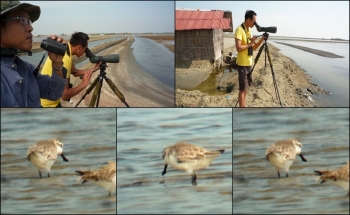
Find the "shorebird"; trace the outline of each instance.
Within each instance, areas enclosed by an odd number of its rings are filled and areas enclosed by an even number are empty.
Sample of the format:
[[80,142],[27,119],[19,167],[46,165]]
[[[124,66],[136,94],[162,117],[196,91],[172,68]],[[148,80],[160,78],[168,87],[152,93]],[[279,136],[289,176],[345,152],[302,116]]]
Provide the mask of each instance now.
[[307,162],[307,159],[302,155],[301,150],[302,144],[295,139],[289,139],[287,140],[282,140],[278,141],[267,148],[266,153],[266,158],[276,169],[278,173],[279,179],[280,177],[280,170],[285,170],[286,172],[286,177],[290,176],[289,175],[289,169],[298,154],[301,157],[302,161]]
[[349,197],[349,162],[348,160],[347,164],[334,170],[314,170],[314,172],[321,176],[317,179],[317,181],[321,179],[322,180],[320,184],[321,184],[327,181],[339,187],[343,188],[348,191],[347,197],[348,195]]
[[76,172],[83,176],[79,179],[83,179],[83,180],[82,184],[86,182],[91,182],[96,185],[106,189],[109,191],[109,196],[116,191],[116,162],[112,161],[109,161],[107,165],[96,170],[76,170]]
[[195,171],[198,170],[203,169],[209,166],[213,160],[226,150],[211,151],[204,148],[183,142],[180,142],[173,145],[166,147],[163,151],[162,156],[165,162],[165,166],[162,175],[166,174],[166,171],[168,164],[175,168],[179,170],[185,171],[191,174],[192,178],[192,183],[196,185],[196,176]]
[[50,139],[48,140],[42,140],[36,143],[29,148],[27,152],[27,157],[30,162],[37,168],[39,172],[40,178],[42,178],[42,176],[41,171],[44,170],[48,171],[48,177],[50,177],[50,170],[56,159],[58,154],[62,157],[64,161],[68,162],[68,159],[64,156],[63,151],[63,143],[62,143],[57,139]]

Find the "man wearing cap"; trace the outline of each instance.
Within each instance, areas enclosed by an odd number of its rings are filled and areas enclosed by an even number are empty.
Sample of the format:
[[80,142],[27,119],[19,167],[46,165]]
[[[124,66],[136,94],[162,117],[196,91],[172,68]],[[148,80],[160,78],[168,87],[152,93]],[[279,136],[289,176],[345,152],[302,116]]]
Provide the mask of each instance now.
[[[18,1],[1,1],[1,107],[40,107],[40,98],[45,98],[54,100],[61,97],[66,83],[65,75],[67,71],[63,66],[62,59],[64,57],[48,51],[49,58],[52,60],[52,77],[33,73],[35,67],[27,62],[21,60],[17,55],[21,52],[26,51],[30,53],[32,46],[32,32],[33,30],[32,23],[38,19],[40,15],[40,7],[26,3],[21,3]],[[48,37],[59,42],[65,43],[62,38],[53,35]]]

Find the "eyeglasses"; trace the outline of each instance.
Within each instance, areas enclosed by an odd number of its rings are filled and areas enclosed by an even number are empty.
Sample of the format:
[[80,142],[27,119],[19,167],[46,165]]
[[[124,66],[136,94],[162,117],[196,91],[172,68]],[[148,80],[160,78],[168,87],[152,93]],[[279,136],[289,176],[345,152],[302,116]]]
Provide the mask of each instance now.
[[20,20],[20,23],[25,26],[28,25],[28,22],[30,26],[32,26],[32,22],[29,18],[22,16],[17,16],[19,17],[14,17],[2,20],[0,21],[2,22],[14,20]]

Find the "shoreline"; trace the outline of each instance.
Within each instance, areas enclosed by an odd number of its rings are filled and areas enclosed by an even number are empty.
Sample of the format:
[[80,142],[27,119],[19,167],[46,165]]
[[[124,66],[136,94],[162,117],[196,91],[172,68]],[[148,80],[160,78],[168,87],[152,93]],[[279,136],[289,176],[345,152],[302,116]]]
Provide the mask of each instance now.
[[[314,38],[310,38],[292,37],[280,37],[272,36],[270,33],[269,40],[273,41],[274,40],[284,40],[301,41],[316,42],[333,43],[349,43],[349,40],[334,40],[328,39]],[[234,34],[225,34],[224,37],[229,38],[233,38],[234,36]]]
[[302,46],[295,45],[286,43],[278,42],[274,42],[276,43],[292,47],[303,51],[307,52],[324,57],[333,58],[344,58],[344,57],[333,53],[320,50],[315,49]]
[[[312,82],[311,77],[290,58],[279,53],[279,49],[269,43],[269,47],[273,64],[274,71],[279,93],[283,107],[320,107],[312,98],[312,94],[330,94]],[[203,93],[198,90],[189,91],[178,88],[182,83],[177,82],[176,89],[176,107],[235,107],[238,95],[238,76],[237,71],[231,69],[220,83],[217,87],[224,89],[230,87],[232,91],[223,95],[210,95],[207,93]],[[246,104],[250,107],[280,107],[279,101],[276,96],[275,89],[272,76],[272,72],[268,61],[265,69],[265,56],[261,55],[255,67],[252,75],[253,79],[253,85],[249,87]],[[180,65],[176,64],[176,81],[186,80],[189,75],[187,74],[196,75],[192,73],[210,74],[211,66],[204,66],[200,69],[194,70],[195,66],[192,66],[188,69],[179,69]],[[225,47],[224,57],[228,51],[235,51],[235,47],[231,44]],[[192,81],[192,89],[198,85],[198,81]],[[256,50],[252,58],[255,59],[257,52]],[[218,81],[219,76],[216,76],[216,84]],[[228,69],[228,66],[223,69]],[[190,79],[196,79],[192,77]]]
[[[133,54],[133,49],[131,46],[135,39],[129,36],[129,39],[118,44],[112,47],[101,55],[119,54],[120,58],[120,63],[108,63],[106,71],[108,77],[124,96],[126,101],[130,107],[174,107],[174,90],[165,85],[142,69],[137,63]],[[115,94],[107,83],[103,81],[100,100],[99,107],[126,107]],[[82,92],[72,98],[73,104],[65,101],[61,101],[62,107],[75,107],[76,103],[80,100],[87,90],[92,85],[88,85]],[[86,97],[79,105],[79,107],[88,107],[94,92],[90,92]],[[81,83],[81,79],[78,77],[71,76],[71,83],[75,86]],[[94,65],[89,62],[80,68],[81,69],[92,68]],[[99,70],[92,75],[90,82],[91,84],[99,74]]]
[[139,37],[150,39],[151,39],[163,45],[169,50],[174,53],[174,45],[164,43],[164,41],[173,41],[175,40],[175,36],[173,35],[146,35],[148,36],[144,35],[140,35]]

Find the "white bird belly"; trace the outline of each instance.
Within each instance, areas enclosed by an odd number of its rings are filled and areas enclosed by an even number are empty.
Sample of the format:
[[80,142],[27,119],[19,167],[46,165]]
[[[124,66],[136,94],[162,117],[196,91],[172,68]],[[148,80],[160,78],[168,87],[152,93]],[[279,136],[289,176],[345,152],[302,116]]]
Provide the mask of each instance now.
[[50,160],[52,159],[46,160],[42,154],[42,153],[37,152],[33,152],[29,157],[30,160],[34,166],[36,166],[39,171],[44,170],[49,171],[54,163],[56,161],[54,160]]
[[294,161],[289,159],[285,160],[280,153],[273,152],[268,155],[269,161],[277,170],[284,170],[288,172],[290,167]]
[[196,160],[189,161],[183,162],[178,162],[174,155],[169,155],[169,157],[165,159],[166,163],[167,163],[174,168],[191,173],[196,170],[204,169],[204,168],[208,167],[211,163],[217,156],[213,156],[206,159]]

